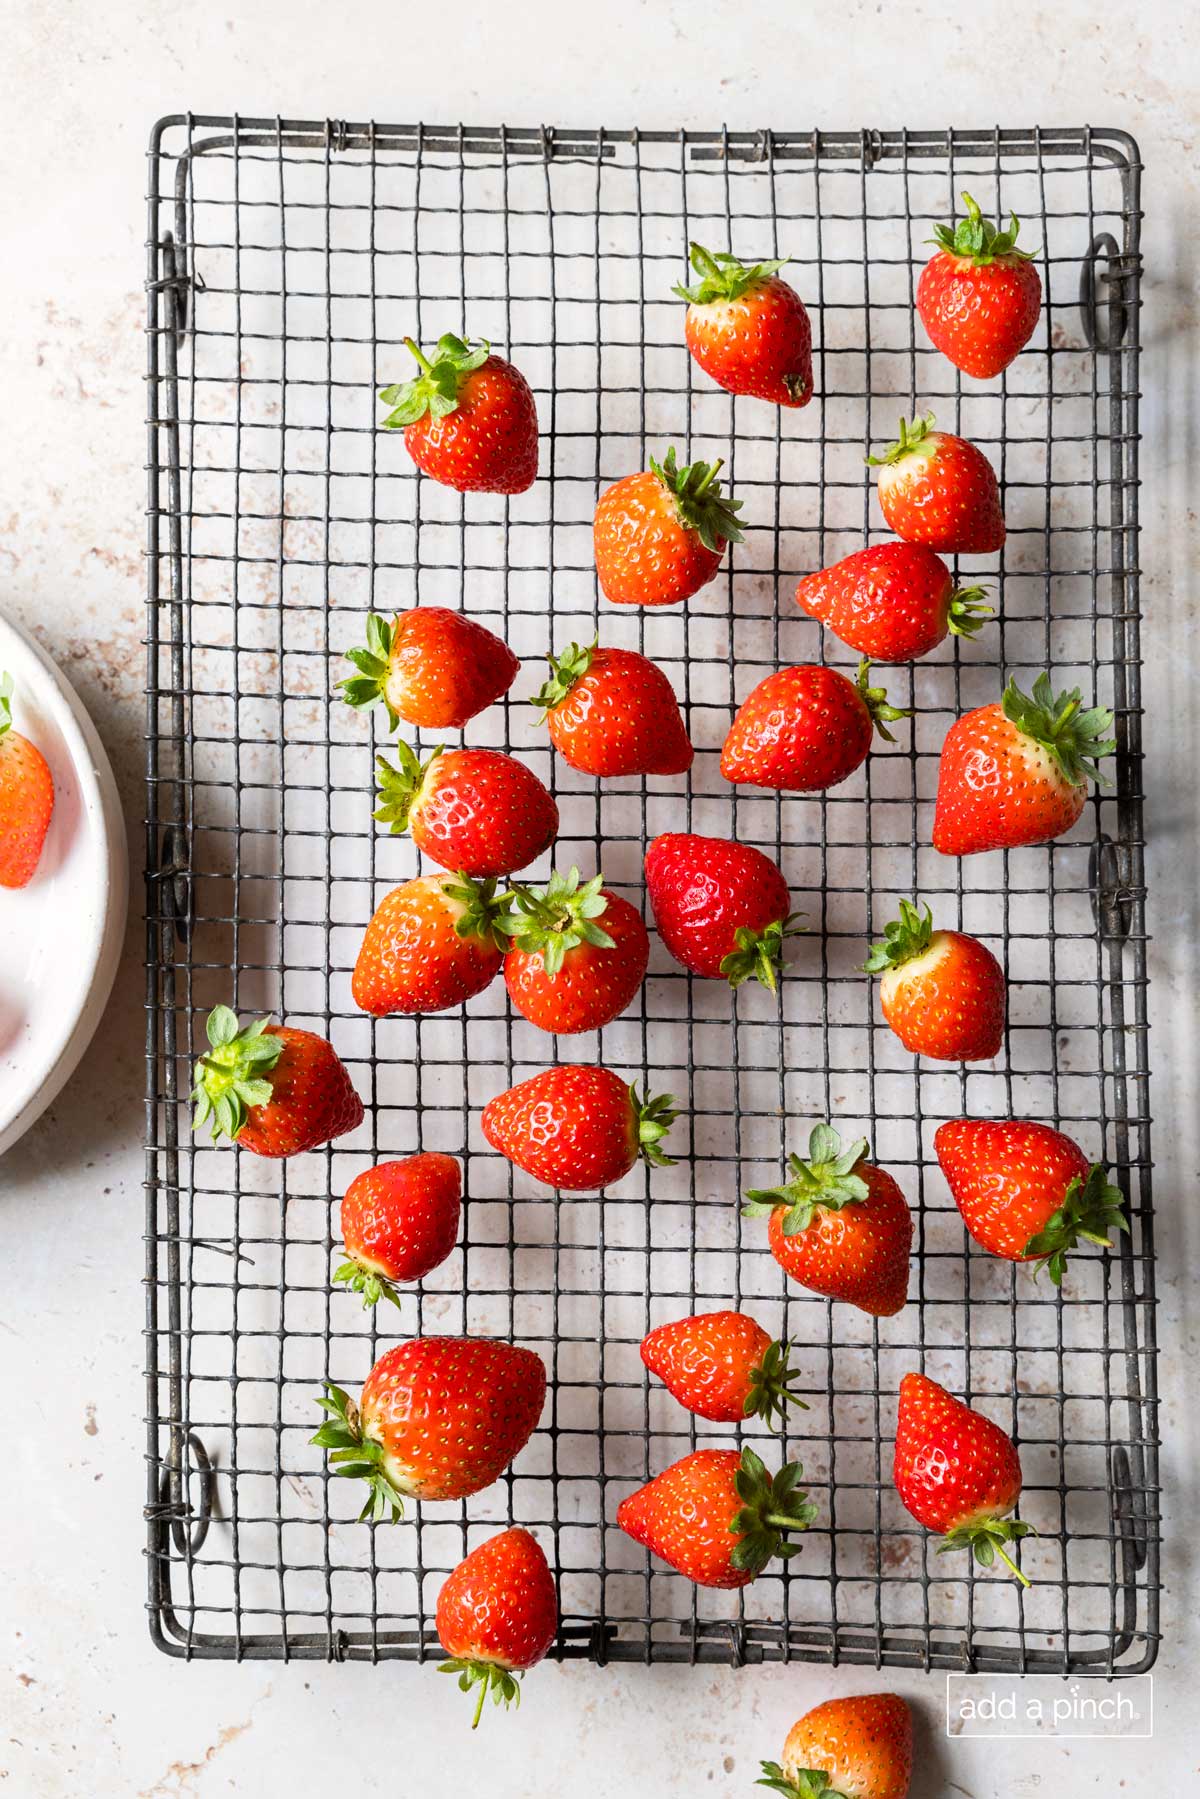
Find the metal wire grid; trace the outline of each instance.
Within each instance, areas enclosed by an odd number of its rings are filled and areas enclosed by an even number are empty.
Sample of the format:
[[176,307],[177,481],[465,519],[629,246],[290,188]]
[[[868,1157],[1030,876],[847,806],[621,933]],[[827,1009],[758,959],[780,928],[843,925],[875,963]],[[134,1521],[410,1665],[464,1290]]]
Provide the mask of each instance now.
[[[149,1612],[156,1642],[183,1656],[426,1658],[439,1579],[481,1535],[510,1519],[534,1526],[557,1568],[563,1623],[557,1653],[603,1660],[798,1660],[964,1668],[1126,1672],[1150,1666],[1158,1640],[1158,1525],[1141,809],[1137,575],[1138,153],[1122,133],[1088,130],[817,134],[479,130],[186,117],[156,126],[150,147],[147,825],[147,1355]],[[464,606],[530,659],[512,694],[468,728],[466,740],[517,749],[554,788],[564,821],[555,855],[640,900],[643,844],[664,827],[737,834],[780,858],[809,923],[778,997],[691,980],[656,947],[641,1005],[598,1036],[554,1043],[509,1011],[501,983],[455,1016],[371,1022],[351,1005],[347,975],[373,902],[417,866],[408,841],[377,838],[370,817],[371,728],[330,694],[367,614],[416,600]],[[983,445],[1001,474],[1011,535],[1002,556],[970,567],[998,581],[999,626],[886,679],[915,718],[844,787],[814,798],[727,789],[715,766],[734,703],[772,666],[848,655],[791,605],[794,578],[883,533],[862,458],[918,402]],[[643,1375],[636,1346],[651,1323],[719,1304],[743,1305],[793,1341],[812,1405],[788,1426],[822,1513],[799,1558],[738,1596],[702,1593],[644,1556],[610,1524],[621,1494],[688,1449],[732,1434],[689,1417]],[[321,1378],[354,1386],[396,1335],[464,1329],[513,1336],[543,1353],[551,1378],[544,1424],[505,1481],[467,1506],[424,1506],[394,1530],[354,1524],[357,1502],[307,1445]],[[937,751],[951,718],[1046,664],[1117,710],[1117,777],[1065,843],[958,864],[928,848]],[[1079,1258],[1061,1297],[969,1244],[931,1154],[936,1123],[960,1114],[1029,1114],[1061,1124],[1118,1171],[1134,1224],[1118,1255]],[[788,1287],[736,1202],[823,1116],[870,1140],[905,1188],[918,1222],[910,1306],[881,1324]],[[330,1149],[280,1165],[193,1143],[185,1117],[192,1043],[217,998],[330,1034],[368,1105],[365,1126]],[[918,1365],[984,1405],[1023,1446],[1029,1593],[934,1554],[892,1493],[888,1464],[899,1376]],[[543,435],[539,481],[515,501],[459,496],[417,477],[398,441],[376,430],[375,390],[403,372],[402,338],[464,328],[510,352],[535,386]],[[606,1063],[681,1097],[675,1168],[634,1174],[603,1198],[549,1195],[486,1150],[477,1123],[487,1097],[558,1057]],[[723,453],[747,520],[746,543],[690,606],[633,618],[597,598],[588,529],[597,489],[672,440],[687,454]],[[914,889],[1005,957],[1012,985],[1007,1049],[994,1067],[946,1070],[914,1062],[879,1023],[859,962],[867,935]],[[691,779],[594,784],[552,758],[526,699],[547,649],[593,634],[644,649],[671,673],[699,752]],[[750,255],[784,255],[815,319],[817,400],[797,416],[718,393],[687,362],[672,285],[691,236]],[[977,392],[920,341],[911,304],[926,237],[966,184],[989,209],[1020,211],[1047,293],[1038,335],[1003,379]],[[462,1249],[391,1317],[373,1321],[328,1284],[338,1195],[370,1160],[425,1147],[463,1155],[467,1196]]]

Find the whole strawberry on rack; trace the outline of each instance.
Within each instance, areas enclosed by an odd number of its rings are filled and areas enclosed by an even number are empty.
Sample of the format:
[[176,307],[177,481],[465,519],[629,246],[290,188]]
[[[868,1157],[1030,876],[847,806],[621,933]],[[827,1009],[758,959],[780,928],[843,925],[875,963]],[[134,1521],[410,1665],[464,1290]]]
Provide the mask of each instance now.
[[660,939],[673,957],[692,973],[707,979],[725,979],[733,988],[752,978],[775,992],[786,940],[802,930],[799,914],[791,912],[789,888],[781,870],[769,857],[751,845],[689,833],[668,833],[655,837],[645,856],[646,886]]
[[304,1153],[357,1128],[364,1118],[364,1106],[332,1044],[314,1032],[260,1018],[242,1029],[232,1008],[219,1005],[210,1012],[206,1025],[208,1048],[197,1061],[195,1071],[193,1131],[210,1126],[213,1142],[223,1137],[256,1154],[274,1159]]
[[671,1095],[643,1096],[611,1069],[587,1065],[564,1065],[544,1071],[496,1096],[484,1108],[480,1125],[487,1142],[524,1171],[550,1187],[570,1191],[600,1190],[623,1178],[641,1159],[653,1166],[671,1163],[661,1143],[677,1114]]
[[686,772],[695,757],[673,688],[665,673],[644,655],[627,649],[600,648],[596,639],[589,645],[570,644],[564,652],[548,658],[551,674],[531,703],[542,709],[553,746],[572,767],[584,773],[607,778],[653,774],[672,775]]
[[994,609],[985,603],[987,590],[978,584],[956,587],[948,568],[939,556],[923,544],[902,541],[864,547],[831,566],[802,578],[796,589],[796,603],[851,648],[877,663],[906,662],[925,656],[949,635],[972,640]]
[[624,477],[602,493],[594,514],[593,539],[596,570],[602,592],[613,603],[655,607],[678,604],[692,597],[714,577],[729,543],[743,540],[737,515],[742,503],[723,493],[718,475],[723,463],[696,462],[679,468],[673,446],[659,462],[651,457],[649,470]]
[[642,984],[650,953],[649,937],[637,907],[604,886],[602,874],[584,883],[574,866],[565,875],[555,870],[544,887],[513,886],[510,905],[499,927],[509,947],[504,960],[504,980],[514,1006],[529,1021],[545,1031],[566,1035],[598,1030],[624,1012]]
[[347,1189],[340,1206],[340,1225],[346,1257],[332,1277],[360,1296],[367,1310],[385,1298],[400,1306],[395,1283],[421,1280],[451,1254],[457,1239],[461,1213],[462,1177],[460,1165],[453,1157],[437,1152],[423,1152],[400,1159],[383,1162],[357,1175]]
[[833,669],[814,664],[781,669],[761,680],[741,704],[722,748],[720,768],[729,782],[789,791],[820,792],[847,780],[866,759],[876,732],[889,743],[895,740],[886,725],[910,714],[889,704],[885,689],[869,685],[869,663],[863,658],[854,681]]
[[0,677],[0,886],[16,890],[28,885],[36,871],[54,810],[55,794],[51,770],[39,748],[12,726],[12,699],[15,685],[7,672]]
[[783,1419],[788,1405],[809,1409],[794,1385],[796,1377],[789,1365],[789,1343],[771,1339],[769,1333],[747,1314],[725,1310],[672,1320],[651,1330],[642,1341],[640,1353],[643,1364],[662,1381],[674,1398],[689,1411],[712,1422],[739,1423],[751,1418],[761,1418],[772,1428]]
[[713,253],[694,242],[690,247],[690,263],[699,280],[694,285],[678,284],[672,291],[689,302],[684,334],[693,359],[723,390],[759,398],[790,408],[805,407],[813,398],[812,337],[810,320],[798,293],[778,275],[788,258],[747,264],[726,252]]
[[912,1718],[905,1700],[892,1693],[873,1693],[829,1699],[803,1715],[787,1734],[780,1763],[763,1762],[763,1776],[755,1783],[795,1799],[881,1799],[907,1799],[913,1766]]
[[522,869],[548,848],[559,830],[558,806],[547,788],[525,764],[512,755],[491,749],[434,750],[423,762],[404,740],[397,740],[395,765],[384,756],[377,756],[377,808],[373,816],[394,835],[409,831],[416,846],[442,866],[478,878],[501,876]]
[[997,1556],[1025,1587],[1031,1584],[1005,1548],[1028,1534],[1032,1526],[1011,1516],[1021,1495],[1022,1473],[1018,1452],[1008,1435],[990,1419],[972,1409],[925,1375],[910,1372],[901,1381],[893,1469],[895,1487],[906,1508],[919,1523],[944,1537],[938,1553],[968,1550],[980,1566],[991,1567]]
[[880,457],[868,456],[867,463],[879,469],[877,488],[880,506],[890,529],[905,541],[922,544],[933,551],[954,554],[988,554],[1002,549],[1007,536],[996,473],[977,446],[960,436],[935,430],[935,417],[930,413],[911,422],[900,420],[898,437]]
[[403,430],[406,447],[419,468],[436,481],[462,492],[521,493],[533,485],[538,469],[538,426],[534,397],[525,378],[513,364],[493,355],[486,340],[474,345],[448,332],[441,337],[431,360],[410,337],[403,340],[420,367],[413,379],[381,390],[380,400],[391,409],[382,428]]
[[462,874],[419,876],[391,890],[378,905],[367,927],[351,975],[351,993],[357,1007],[373,1016],[434,1013],[458,1006],[489,986],[501,969],[507,941],[501,929],[511,895],[497,894],[495,877],[480,880]]
[[625,1533],[700,1586],[729,1590],[748,1586],[776,1556],[785,1561],[799,1552],[801,1545],[790,1541],[787,1533],[806,1530],[818,1516],[818,1508],[799,1484],[804,1472],[800,1463],[788,1464],[772,1477],[759,1457],[748,1446],[740,1450],[700,1450],[682,1458],[619,1503],[616,1523]]
[[1003,969],[988,949],[975,938],[957,931],[934,930],[931,908],[901,899],[898,918],[887,924],[883,939],[872,946],[863,972],[881,974],[880,1001],[885,1020],[907,1050],[945,1062],[991,1060],[1002,1048],[1006,1015],[1006,982]]
[[935,226],[934,240],[939,247],[923,271],[917,287],[916,309],[932,343],[961,371],[979,380],[992,378],[1010,365],[1028,341],[1036,327],[1041,305],[1041,281],[1032,259],[1037,253],[1018,248],[1019,221],[1013,213],[1007,230],[1000,229],[984,217],[977,202],[966,192],[962,194],[965,216],[952,224]]
[[470,1552],[447,1577],[438,1596],[435,1628],[449,1659],[439,1665],[439,1671],[456,1676],[460,1690],[477,1693],[472,1728],[478,1727],[486,1698],[506,1708],[520,1705],[520,1678],[543,1659],[553,1643],[558,1629],[557,1596],[553,1577],[541,1547],[530,1532],[518,1526],[498,1533]]
[[358,710],[382,702],[392,731],[402,722],[429,730],[459,729],[507,692],[519,670],[520,661],[499,637],[463,614],[436,606],[418,606],[397,615],[392,623],[376,613],[367,614],[365,643],[345,653],[358,672],[340,683],[344,700]]

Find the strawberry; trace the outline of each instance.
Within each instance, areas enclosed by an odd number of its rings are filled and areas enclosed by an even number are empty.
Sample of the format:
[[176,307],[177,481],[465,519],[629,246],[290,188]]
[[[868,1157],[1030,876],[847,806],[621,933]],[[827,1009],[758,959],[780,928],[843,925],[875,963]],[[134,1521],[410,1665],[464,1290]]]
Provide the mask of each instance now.
[[740,1450],[699,1450],[679,1460],[620,1502],[617,1513],[618,1528],[700,1586],[732,1590],[748,1586],[776,1555],[785,1560],[798,1553],[801,1545],[785,1540],[784,1532],[806,1529],[817,1516],[817,1508],[798,1484],[804,1471],[799,1463],[788,1464],[773,1478],[749,1446]]
[[747,1418],[761,1417],[774,1429],[776,1416],[781,1422],[789,1402],[808,1409],[793,1387],[786,1342],[774,1341],[753,1318],[734,1311],[721,1311],[674,1320],[650,1331],[641,1344],[642,1363],[661,1379],[673,1397],[690,1412],[714,1422],[740,1423]]
[[978,585],[956,588],[946,564],[931,550],[918,543],[892,542],[865,547],[826,569],[802,578],[798,585],[795,599],[802,610],[829,628],[844,643],[875,661],[906,662],[924,656],[951,634],[972,639],[993,609],[985,604],[986,590]]
[[968,215],[955,225],[935,227],[934,241],[940,246],[920,275],[915,306],[931,342],[957,368],[975,378],[988,379],[997,375],[1015,359],[1036,328],[1041,304],[1041,281],[1032,261],[1034,253],[1017,248],[1019,221],[1014,213],[1007,232],[983,218],[978,204],[964,191],[962,198]]
[[439,1665],[439,1671],[457,1675],[461,1691],[478,1688],[472,1727],[477,1728],[489,1692],[494,1704],[520,1705],[520,1687],[513,1674],[521,1675],[543,1659],[558,1633],[558,1608],[554,1580],[541,1547],[529,1531],[518,1527],[504,1530],[478,1546],[446,1577],[436,1604],[436,1628],[449,1659]]
[[888,1692],[834,1698],[811,1709],[794,1724],[784,1744],[782,1764],[763,1762],[763,1777],[756,1784],[798,1799],[906,1799],[910,1785],[913,1755],[911,1714],[905,1700]]
[[531,1176],[551,1187],[571,1191],[602,1189],[623,1178],[640,1157],[653,1166],[671,1162],[659,1144],[677,1114],[670,1096],[640,1099],[637,1091],[609,1069],[585,1065],[566,1065],[547,1070],[494,1097],[484,1108],[481,1127],[488,1143]]
[[728,253],[712,253],[692,242],[689,261],[699,280],[694,286],[676,285],[673,293],[690,302],[685,321],[685,339],[694,361],[726,391],[756,397],[790,408],[805,407],[813,397],[811,321],[799,296],[778,274],[788,259],[746,265]]
[[211,1121],[213,1142],[224,1136],[257,1155],[278,1158],[304,1153],[359,1127],[365,1110],[346,1070],[330,1043],[315,1033],[259,1019],[242,1030],[235,1012],[219,1004],[207,1016],[208,1051],[197,1060],[193,1130]]
[[543,1411],[547,1375],[541,1357],[526,1348],[479,1337],[424,1337],[400,1343],[382,1355],[367,1378],[357,1407],[344,1390],[328,1382],[319,1404],[329,1415],[310,1442],[329,1451],[332,1473],[368,1482],[368,1496],[359,1520],[400,1519],[406,1496],[423,1501],[463,1499],[491,1486],[527,1443]]
[[870,1149],[864,1138],[843,1147],[837,1131],[821,1123],[810,1134],[807,1162],[794,1154],[788,1158],[792,1179],[778,1188],[747,1191],[744,1218],[767,1217],[770,1249],[782,1268],[801,1285],[828,1298],[850,1303],[872,1316],[892,1316],[903,1308],[907,1298],[912,1219],[902,1192],[889,1174],[865,1161]]
[[52,775],[44,756],[29,739],[12,729],[11,700],[14,686],[10,675],[0,676],[0,886],[16,890],[27,885],[36,871],[54,808],[55,795]]
[[397,767],[377,756],[379,806],[373,815],[396,835],[408,828],[417,847],[440,865],[478,878],[502,876],[527,866],[549,846],[558,832],[559,814],[554,798],[534,773],[512,755],[489,749],[434,750],[424,763],[402,739],[396,745]]
[[880,458],[867,457],[868,465],[879,467],[878,490],[881,509],[890,528],[901,538],[943,553],[986,554],[998,551],[1004,545],[1006,532],[995,471],[982,452],[963,438],[933,430],[933,413],[909,423],[901,419],[898,438]]
[[866,759],[875,730],[888,742],[895,741],[885,724],[910,714],[888,704],[885,690],[867,685],[869,663],[863,659],[854,682],[832,669],[811,664],[777,670],[755,686],[739,708],[721,752],[721,773],[729,782],[794,791],[818,791],[837,785],[849,777]]
[[391,890],[379,904],[366,930],[352,974],[351,991],[356,1005],[373,1016],[436,1012],[455,1007],[486,988],[500,970],[505,940],[500,931],[510,895],[496,896],[494,878],[479,882],[468,876],[433,875],[416,878]]
[[542,708],[554,747],[574,769],[599,777],[684,773],[692,764],[694,752],[681,719],[677,698],[666,675],[645,656],[627,649],[599,649],[595,641],[589,646],[570,645],[560,656],[548,658],[552,674],[531,703]]
[[419,605],[397,616],[391,626],[378,614],[368,613],[365,645],[347,651],[347,658],[359,672],[339,684],[346,702],[359,710],[383,700],[391,731],[401,723],[432,730],[459,729],[508,691],[520,667],[520,661],[499,637],[461,613],[439,607]]
[[1010,1261],[1035,1261],[1037,1273],[1045,1266],[1053,1284],[1061,1285],[1068,1255],[1081,1240],[1112,1250],[1111,1230],[1129,1231],[1121,1190],[1110,1184],[1101,1164],[1091,1164],[1073,1139],[1045,1124],[1021,1120],[987,1121],[959,1119],[941,1124],[934,1137],[935,1153],[970,1235],[986,1250]]
[[900,1384],[893,1478],[903,1505],[920,1524],[945,1536],[938,1553],[969,1549],[980,1566],[991,1567],[997,1555],[1024,1586],[1031,1584],[1003,1547],[1029,1533],[1031,1526],[1008,1516],[1017,1504],[1023,1482],[1017,1448],[1001,1428],[922,1374],[909,1372]]
[[742,534],[736,515],[742,503],[722,494],[717,476],[723,464],[698,462],[679,469],[673,447],[660,463],[651,458],[649,470],[620,479],[600,496],[594,516],[594,552],[600,587],[610,602],[657,607],[686,601],[714,577],[728,542],[741,542]]
[[347,1258],[332,1277],[362,1295],[364,1308],[374,1307],[382,1297],[401,1304],[392,1282],[418,1281],[448,1258],[456,1243],[461,1210],[462,1178],[458,1162],[450,1156],[432,1151],[378,1164],[352,1179],[340,1205],[340,1226]]
[[725,978],[734,988],[751,976],[775,992],[785,938],[800,930],[799,915],[791,913],[789,888],[779,867],[762,852],[747,844],[683,833],[664,833],[652,842],[644,858],[647,888],[659,935],[671,955],[686,968],[703,978]]
[[504,963],[505,982],[514,1006],[534,1025],[559,1035],[598,1030],[625,1010],[642,984],[649,957],[649,938],[640,914],[633,904],[604,888],[601,874],[581,886],[579,871],[573,867],[565,877],[555,870],[545,888],[515,887],[514,906],[502,926],[512,945]]
[[420,372],[413,380],[381,390],[380,401],[393,409],[383,421],[384,429],[403,429],[406,447],[419,468],[430,477],[460,492],[521,493],[532,485],[538,470],[538,426],[534,397],[525,378],[511,363],[492,355],[487,341],[473,346],[450,333],[440,337],[432,363],[410,337],[403,340],[419,364]]
[[993,955],[977,939],[959,932],[933,929],[931,908],[902,900],[899,919],[886,925],[884,940],[872,946],[864,971],[881,974],[880,997],[884,1018],[906,1049],[915,1054],[946,1061],[981,1061],[997,1056],[1003,1043],[1006,1012],[1006,984],[1003,970]]
[[1030,698],[1010,679],[1000,701],[965,713],[951,726],[942,746],[932,842],[944,855],[959,856],[1050,841],[1070,829],[1084,811],[1088,780],[1104,783],[1096,759],[1115,750],[1112,713],[1102,706],[1080,711],[1081,694],[1078,688],[1055,697],[1047,672],[1036,677]]

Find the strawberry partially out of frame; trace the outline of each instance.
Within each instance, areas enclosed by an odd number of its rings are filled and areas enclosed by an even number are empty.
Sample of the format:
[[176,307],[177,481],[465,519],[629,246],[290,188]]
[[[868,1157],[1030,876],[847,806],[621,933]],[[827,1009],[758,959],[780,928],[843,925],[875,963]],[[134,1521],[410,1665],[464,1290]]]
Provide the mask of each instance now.
[[763,1776],[756,1784],[795,1799],[908,1799],[913,1763],[912,1718],[906,1701],[892,1693],[873,1693],[833,1698],[811,1709],[794,1724],[785,1741],[781,1763],[763,1762]]
[[0,887],[19,889],[30,883],[37,868],[54,809],[55,797],[53,779],[44,755],[28,738],[13,729],[11,703],[14,688],[10,675],[0,676]]

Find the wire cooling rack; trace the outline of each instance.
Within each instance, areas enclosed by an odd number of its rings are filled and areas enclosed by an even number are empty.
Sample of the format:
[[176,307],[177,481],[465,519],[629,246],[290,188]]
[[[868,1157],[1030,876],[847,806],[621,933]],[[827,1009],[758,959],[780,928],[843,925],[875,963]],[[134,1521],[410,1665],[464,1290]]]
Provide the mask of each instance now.
[[[509,130],[187,117],[156,126],[149,157],[147,1244],[148,1559],[150,1628],[161,1648],[186,1657],[424,1658],[438,1653],[432,1614],[441,1577],[481,1537],[510,1519],[537,1530],[560,1583],[562,1656],[612,1660],[853,1662],[931,1667],[1126,1672],[1150,1666],[1158,1639],[1158,1525],[1137,602],[1138,152],[1123,133],[1088,129],[822,133]],[[555,855],[640,901],[643,844],[666,827],[735,834],[779,857],[808,921],[778,995],[692,980],[656,946],[640,1004],[598,1036],[555,1043],[509,1011],[501,982],[454,1015],[372,1021],[352,1006],[348,974],[374,902],[418,865],[410,844],[371,825],[373,728],[332,694],[367,615],[417,601],[463,607],[528,658],[512,694],[469,726],[466,741],[514,748],[556,791],[564,823]],[[915,713],[846,785],[821,796],[761,795],[724,784],[717,755],[737,699],[777,664],[853,659],[792,604],[794,578],[884,534],[863,453],[919,406],[984,446],[1002,478],[1010,537],[1002,555],[963,568],[997,583],[999,624],[886,676],[892,699]],[[683,1452],[735,1434],[691,1418],[642,1373],[637,1344],[653,1323],[719,1305],[744,1306],[792,1342],[810,1404],[766,1459],[800,1456],[821,1514],[797,1559],[735,1596],[697,1590],[630,1543],[611,1523],[621,1496]],[[424,1505],[397,1528],[357,1525],[358,1498],[309,1445],[322,1379],[354,1388],[397,1335],[465,1331],[511,1336],[543,1354],[551,1379],[543,1425],[506,1479],[466,1505]],[[1060,844],[956,862],[928,847],[938,750],[951,719],[1046,666],[1117,712],[1115,778]],[[1133,1222],[1117,1253],[1079,1256],[1060,1295],[969,1243],[931,1153],[936,1124],[959,1114],[1031,1116],[1060,1124],[1117,1172]],[[789,1287],[737,1202],[825,1117],[870,1141],[905,1189],[918,1221],[910,1305],[881,1323]],[[330,1148],[280,1165],[191,1140],[185,1101],[203,1014],[219,999],[328,1033],[368,1105],[363,1128]],[[898,1380],[919,1366],[981,1404],[1022,1446],[1030,1591],[942,1556],[900,1508],[889,1475]],[[490,338],[532,381],[541,421],[541,474],[527,495],[465,499],[417,475],[398,438],[377,429],[376,389],[411,372],[401,340],[453,330]],[[637,1171],[602,1198],[551,1195],[487,1150],[478,1123],[486,1099],[556,1057],[609,1064],[682,1100],[673,1168]],[[598,599],[589,532],[597,490],[668,446],[725,459],[747,534],[712,585],[685,607],[638,615]],[[960,1070],[914,1061],[882,1025],[861,963],[868,938],[912,891],[1002,954],[1012,982],[1006,1048],[995,1064]],[[593,783],[554,759],[531,706],[547,650],[595,634],[651,654],[674,679],[699,753],[690,779]],[[689,365],[676,299],[689,237],[754,258],[783,256],[815,320],[817,399],[799,414],[724,395]],[[1034,341],[999,382],[963,385],[915,326],[912,293],[932,228],[966,187],[991,211],[1020,213],[1046,295]],[[374,1321],[329,1282],[338,1196],[372,1159],[428,1147],[465,1158],[463,1247],[394,1313]]]

